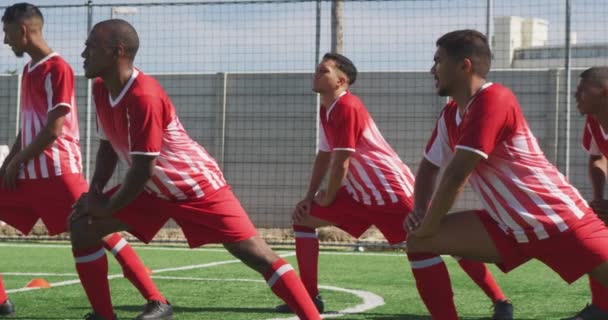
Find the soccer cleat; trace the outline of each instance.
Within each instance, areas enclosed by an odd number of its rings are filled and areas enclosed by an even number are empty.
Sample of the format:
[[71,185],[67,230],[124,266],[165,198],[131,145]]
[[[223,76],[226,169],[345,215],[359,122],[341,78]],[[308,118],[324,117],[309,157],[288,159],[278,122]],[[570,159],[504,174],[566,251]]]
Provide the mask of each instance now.
[[601,320],[608,319],[608,313],[601,310],[592,304],[586,304],[588,305],[584,308],[578,313],[575,316],[567,318],[563,318],[562,320]]
[[[312,299],[314,304],[316,307],[319,313],[322,314],[324,310],[324,302],[321,296],[319,295],[318,295]],[[276,311],[280,313],[294,313],[287,304],[283,304],[276,307],[275,310]]]
[[135,319],[138,320],[173,320],[173,310],[171,305],[167,300],[167,303],[163,303],[159,301],[155,300],[149,300],[146,304],[142,313],[138,315]]
[[512,303],[508,300],[498,300],[494,303],[493,308],[494,312],[493,313],[492,319],[495,320],[513,320],[513,308],[514,310]]
[[15,313],[15,307],[13,303],[12,303],[10,299],[6,299],[0,306],[0,317],[9,317],[14,315]]
[[113,319],[106,319],[98,315],[93,312],[89,313],[87,313],[84,317],[85,320],[118,320],[118,318],[115,313]]

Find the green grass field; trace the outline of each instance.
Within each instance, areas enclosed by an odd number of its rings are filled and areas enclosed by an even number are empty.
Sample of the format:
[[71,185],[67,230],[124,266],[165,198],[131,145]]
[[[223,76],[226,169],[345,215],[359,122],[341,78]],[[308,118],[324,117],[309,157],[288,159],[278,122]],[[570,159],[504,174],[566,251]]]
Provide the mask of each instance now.
[[[154,270],[153,277],[161,290],[174,306],[175,319],[232,319],[236,320],[271,319],[287,319],[291,317],[273,312],[273,307],[281,302],[271,292],[258,274],[244,266],[221,248],[189,250],[179,247],[135,246],[148,268]],[[401,253],[365,253],[322,251],[320,258],[319,280],[327,311],[333,313],[348,310],[364,310],[359,312],[332,315],[340,319],[382,320],[397,319],[429,319],[416,291],[415,285],[406,258]],[[0,248],[0,270],[10,297],[17,307],[16,319],[81,319],[89,310],[89,304],[77,279],[69,246],[64,244],[31,244],[1,243]],[[516,307],[515,319],[556,319],[576,313],[589,299],[587,280],[582,279],[569,287],[548,268],[537,262],[532,262],[507,275],[501,273],[495,267],[491,268],[498,281]],[[491,313],[490,302],[451,258],[445,258],[451,273],[457,306],[462,319],[486,319]],[[109,253],[112,296],[116,311],[121,319],[132,319],[137,315],[145,302],[128,281],[121,277],[120,267]],[[20,291],[31,279],[41,277],[52,283],[53,288],[29,291]],[[278,251],[297,267],[293,251]]]

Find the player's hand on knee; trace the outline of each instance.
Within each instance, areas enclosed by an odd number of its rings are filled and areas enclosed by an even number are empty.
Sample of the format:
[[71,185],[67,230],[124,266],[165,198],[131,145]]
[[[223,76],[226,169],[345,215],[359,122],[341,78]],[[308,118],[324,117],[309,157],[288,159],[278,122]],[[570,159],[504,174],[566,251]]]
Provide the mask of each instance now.
[[20,164],[16,159],[12,159],[6,167],[2,182],[2,187],[7,189],[12,190],[16,189],[16,183],[17,177],[19,173],[20,168]]
[[427,238],[435,236],[439,231],[439,229],[440,225],[431,222],[427,219],[423,219],[423,220],[419,225],[419,226],[411,231],[412,232],[410,233],[419,238]]
[[306,198],[298,203],[295,208],[292,214],[292,221],[293,223],[297,223],[301,221],[307,216],[309,215],[312,205],[312,201],[314,200]]
[[408,214],[404,222],[404,226],[403,226],[406,231],[410,232],[419,227],[424,217],[424,213],[417,210],[414,210]]

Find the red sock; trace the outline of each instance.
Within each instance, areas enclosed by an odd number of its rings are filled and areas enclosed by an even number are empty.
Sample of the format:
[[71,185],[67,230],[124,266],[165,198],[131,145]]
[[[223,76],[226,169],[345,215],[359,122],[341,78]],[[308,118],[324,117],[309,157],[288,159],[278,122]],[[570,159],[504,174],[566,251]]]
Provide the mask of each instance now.
[[296,247],[296,253],[300,275],[303,283],[307,291],[312,298],[316,297],[319,294],[318,289],[318,269],[319,241],[315,229],[311,228],[293,225]]
[[106,319],[114,319],[114,315],[113,310],[110,293],[109,284],[107,277],[108,273],[108,264],[104,248],[100,245],[99,247],[84,249],[72,249],[76,264],[76,269],[79,275],[80,280],[90,302],[94,312],[98,315]]
[[0,277],[0,304],[3,304],[8,298],[8,296],[5,290],[5,288],[2,279],[1,274]]
[[125,239],[121,237],[118,233],[113,233],[105,242],[105,248],[112,253],[120,264],[122,268],[124,276],[135,286],[146,300],[152,300],[159,301],[163,303],[167,303],[166,300],[159,291],[155,284],[149,276],[146,268],[134,250]]
[[297,315],[300,319],[307,320],[317,320],[321,319],[317,309],[302,283],[293,269],[291,265],[287,263],[284,259],[278,259],[271,265],[271,269],[263,275],[266,280],[268,285],[274,293],[286,303]]
[[608,289],[602,285],[602,284],[591,277],[589,277],[590,286],[591,290],[592,298],[592,304],[604,312],[608,312]]
[[498,285],[486,265],[482,263],[460,258],[456,258],[461,267],[469,276],[485,293],[491,300],[493,302],[500,300],[506,300],[506,298],[500,287]]
[[444,320],[458,320],[457,314],[453,299],[453,294],[449,275],[445,264],[439,255],[420,253],[412,253],[407,255],[409,261],[412,269],[418,291],[433,319]]

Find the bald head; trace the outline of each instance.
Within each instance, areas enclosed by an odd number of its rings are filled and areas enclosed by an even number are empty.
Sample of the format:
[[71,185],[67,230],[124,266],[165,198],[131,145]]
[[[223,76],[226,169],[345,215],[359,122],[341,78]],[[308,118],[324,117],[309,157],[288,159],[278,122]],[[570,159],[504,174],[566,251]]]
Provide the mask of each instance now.
[[584,71],[580,74],[581,79],[585,80],[589,83],[595,85],[599,87],[608,88],[608,67],[604,66],[599,67],[593,67],[588,69]]
[[136,31],[130,23],[120,19],[112,19],[100,22],[94,26],[91,32],[96,34],[104,43],[105,46],[112,47],[120,46],[124,48],[125,56],[131,60],[134,60],[139,47],[139,39]]

